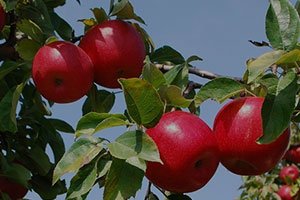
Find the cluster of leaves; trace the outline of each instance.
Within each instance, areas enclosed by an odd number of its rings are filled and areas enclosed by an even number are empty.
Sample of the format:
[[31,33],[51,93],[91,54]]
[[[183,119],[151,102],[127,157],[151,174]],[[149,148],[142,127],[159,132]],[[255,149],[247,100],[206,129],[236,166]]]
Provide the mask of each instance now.
[[[134,196],[141,187],[147,161],[161,162],[156,145],[146,133],[145,129],[156,125],[163,114],[174,109],[185,109],[199,116],[201,103],[211,98],[221,103],[228,99],[247,95],[266,96],[262,111],[264,135],[258,142],[268,143],[274,140],[292,123],[298,128],[300,109],[298,89],[298,79],[300,56],[298,41],[300,29],[300,20],[297,12],[300,8],[299,0],[295,7],[287,0],[271,0],[266,19],[266,33],[273,50],[248,61],[246,73],[242,79],[226,77],[217,77],[197,89],[192,86],[189,76],[192,72],[197,74],[197,70],[190,63],[202,59],[194,55],[186,59],[178,52],[167,45],[156,49],[150,37],[142,27],[145,22],[134,11],[132,4],[127,0],[112,1],[108,13],[102,8],[91,9],[94,16],[89,19],[81,19],[86,30],[103,21],[112,18],[127,20],[141,33],[147,48],[147,56],[141,78],[119,79],[126,102],[125,113],[115,114],[109,113],[115,102],[115,93],[93,86],[82,106],[83,117],[79,120],[75,130],[63,120],[51,118],[52,102],[45,101],[38,92],[30,79],[32,61],[37,50],[46,43],[59,39],[74,42],[78,40],[72,27],[53,10],[65,4],[65,0],[0,0],[9,14],[9,22],[0,35],[6,44],[11,44],[18,54],[17,58],[3,60],[0,69],[0,153],[1,163],[0,174],[9,177],[24,186],[35,191],[44,199],[55,199],[57,195],[67,193],[66,199],[86,199],[89,192],[96,184],[104,188],[104,200],[127,199]],[[271,198],[270,188],[276,190],[276,186],[261,187],[267,183],[273,183],[276,178],[271,173],[260,177],[251,177],[246,179],[242,194],[254,194],[251,198],[255,199],[255,195],[266,194],[265,198]],[[109,128],[123,125],[128,129],[112,142],[94,134]],[[76,140],[66,152],[60,132],[74,133]],[[68,189],[61,177],[68,172],[75,172]],[[186,195],[171,194],[168,199],[190,199]],[[55,157],[52,163],[46,150],[48,145]],[[149,190],[147,199],[159,199]]]

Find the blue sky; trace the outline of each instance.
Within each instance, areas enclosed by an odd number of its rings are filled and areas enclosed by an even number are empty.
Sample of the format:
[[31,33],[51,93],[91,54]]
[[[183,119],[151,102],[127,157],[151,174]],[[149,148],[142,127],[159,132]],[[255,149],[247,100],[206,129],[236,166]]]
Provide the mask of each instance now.
[[[218,1],[214,0],[206,1],[152,0],[135,0],[130,2],[132,2],[138,15],[139,15],[146,21],[147,25],[145,28],[151,36],[157,47],[165,45],[169,45],[183,54],[186,58],[192,55],[198,55],[205,60],[201,62],[195,62],[194,65],[202,69],[224,75],[237,76],[242,76],[245,69],[245,63],[248,58],[255,57],[271,49],[265,48],[257,48],[250,44],[247,40],[266,40],[264,25],[265,16],[268,6],[268,1],[255,0],[247,1],[234,0]],[[203,188],[189,195],[196,200],[216,200],[220,199],[225,200],[234,200],[239,194],[238,188],[241,183],[241,177],[233,174],[229,172],[220,165],[215,175],[209,183]],[[78,5],[75,0],[69,0],[65,6],[57,9],[57,12],[69,22],[75,29],[77,35],[82,34],[83,30],[83,25],[76,20],[93,16],[89,8],[104,6],[107,10],[109,0],[82,0],[82,6]],[[53,117],[66,119],[74,128],[81,115],[81,107],[83,100],[71,104],[55,105],[53,111]],[[215,116],[221,105],[212,101],[208,101],[201,106],[201,117],[211,128]],[[125,107],[122,94],[118,94],[116,103],[112,111],[115,113],[122,113]],[[113,138],[121,134],[125,130],[118,128],[114,128],[98,135],[104,137]],[[102,199],[102,192],[95,187],[87,199],[92,200]],[[63,135],[68,148],[74,140],[73,135]],[[146,182],[144,182],[142,190],[138,194],[136,199],[142,200],[144,197]],[[207,80],[192,76],[192,79],[200,83],[205,83]],[[35,200],[40,198],[33,194],[28,194],[27,197]],[[70,179],[70,174],[65,177]],[[62,196],[57,199],[64,199]]]

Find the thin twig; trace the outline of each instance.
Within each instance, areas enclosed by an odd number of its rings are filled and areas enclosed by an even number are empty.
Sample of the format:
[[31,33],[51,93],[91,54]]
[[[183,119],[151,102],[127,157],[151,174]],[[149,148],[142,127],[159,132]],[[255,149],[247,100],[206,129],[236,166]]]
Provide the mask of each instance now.
[[151,192],[151,186],[152,184],[149,180],[148,185],[146,193],[144,200],[148,200],[147,199],[149,196]]
[[[199,68],[192,66],[193,67],[189,67],[189,73],[200,77],[203,78],[211,80],[216,78],[225,77],[233,79],[239,82],[243,83],[243,79],[239,77],[224,76],[207,71],[199,69]],[[155,66],[159,69],[163,71],[168,71],[170,70],[175,66],[171,65],[159,64],[155,64]]]
[[189,81],[189,82],[186,88],[183,92],[183,95],[186,99],[190,93],[195,89],[200,89],[202,86],[203,85],[196,82],[192,81]]

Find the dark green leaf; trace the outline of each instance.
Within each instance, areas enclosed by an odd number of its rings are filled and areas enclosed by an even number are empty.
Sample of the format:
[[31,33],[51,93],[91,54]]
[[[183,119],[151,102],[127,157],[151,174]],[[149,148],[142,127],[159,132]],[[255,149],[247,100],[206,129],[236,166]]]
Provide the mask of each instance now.
[[183,56],[177,51],[171,47],[169,46],[164,46],[154,51],[150,56],[151,61],[155,63],[155,62],[159,63],[170,62],[176,64],[181,64],[185,62],[185,60]]
[[53,25],[55,30],[61,38],[65,40],[70,41],[72,40],[74,30],[73,29],[67,22],[53,11],[53,12],[48,13],[50,14],[51,21]]
[[52,119],[48,119],[54,128],[59,131],[67,133],[74,133],[75,131],[71,125],[70,125],[66,122],[62,120],[58,119],[50,118]]
[[268,94],[265,99],[263,104],[262,111],[263,126],[264,134],[259,140],[260,143],[269,143],[273,141],[278,138],[289,125],[292,114],[294,110],[295,104],[295,99],[296,93],[298,89],[297,82],[297,77],[294,72],[290,71],[283,78],[279,80],[277,87],[276,94]]
[[278,51],[272,51],[264,54],[260,56],[253,61],[249,62],[247,65],[248,73],[249,71],[248,78],[248,83],[250,83],[254,81],[259,75],[265,72],[265,70],[277,62],[284,53],[284,51],[280,50],[276,50]]
[[146,58],[146,64],[144,66],[142,74],[143,79],[144,79],[153,85],[156,89],[160,87],[161,86],[166,84],[166,80],[163,74],[159,69],[154,66],[149,59],[148,55]]
[[44,34],[48,36],[53,35],[54,30],[48,11],[48,9],[43,0],[33,0],[25,3],[21,3],[23,4],[17,7],[19,8],[16,11],[19,17],[23,19],[27,19],[32,21],[41,29]]
[[93,13],[98,24],[99,24],[108,19],[109,19],[109,18],[104,9],[102,8],[95,8],[91,9]]
[[195,61],[202,61],[203,59],[196,55],[192,55],[194,56],[190,56],[186,61],[186,63],[189,63]]
[[300,22],[299,17],[297,11],[288,0],[270,0],[270,4],[271,3],[266,16],[266,33],[269,40],[273,48],[277,49],[281,49],[288,50],[294,49],[298,41],[300,30]]
[[114,159],[113,161],[109,172],[105,183],[104,196],[104,200],[123,200],[131,198],[129,197],[134,197],[138,189],[140,189],[144,175],[143,171],[127,163],[123,160]]
[[113,5],[112,11],[111,11],[110,15],[113,16],[115,15],[123,9],[124,9],[124,7],[128,4],[129,0],[121,0],[119,1]]
[[300,0],[297,0],[296,5],[295,3],[295,8],[297,11],[299,16],[300,14]]
[[156,162],[161,162],[158,150],[156,145],[152,139],[146,134],[142,132],[137,130],[138,131],[130,131],[126,132],[119,137],[113,142],[109,144],[107,144],[111,154],[115,157],[121,159],[127,159],[132,157],[136,157],[140,158],[144,160]]
[[111,166],[112,161],[111,160],[110,156],[106,155],[108,154],[103,154],[105,155],[101,156],[99,160],[98,159],[97,168],[98,178],[100,178],[106,175],[108,172]]
[[159,95],[153,86],[147,81],[136,78],[129,79],[119,79],[120,84],[122,85],[129,115],[137,124],[142,125],[146,127],[150,127],[155,126],[158,122],[163,113],[164,105],[159,96]]
[[93,86],[88,95],[88,97],[84,103],[82,110],[83,114],[86,114],[92,111],[92,112],[105,113],[109,112],[112,108],[115,102],[115,94],[105,90],[98,90],[96,86]]
[[17,131],[16,112],[17,104],[19,100],[20,95],[24,86],[23,82],[22,84],[18,85],[14,91],[11,90],[7,92],[7,93],[0,102],[0,111],[1,109],[0,116],[0,130],[3,131],[15,132]]
[[28,180],[30,180],[30,171],[23,166],[19,164],[13,163],[12,164],[7,166],[9,168],[6,168],[4,172],[0,173],[2,175],[3,175],[17,183],[18,183],[23,186],[26,187],[28,186]]
[[19,0],[9,0],[5,2],[5,8],[6,12],[8,12],[14,10],[16,5],[17,5],[18,1]]
[[41,46],[40,44],[30,39],[25,38],[25,39],[20,40],[17,42],[16,49],[21,58],[22,58],[27,61],[32,61],[35,55],[40,48]]
[[32,147],[27,155],[29,158],[32,164],[38,173],[43,176],[47,174],[52,166],[49,159],[47,154],[46,154],[42,148],[37,145],[33,147]]
[[199,105],[206,100],[210,98],[211,98],[221,103],[222,102],[229,98],[234,96],[239,93],[243,91],[245,91],[245,86],[242,84],[234,80],[227,78],[219,78],[209,81],[208,83],[201,87],[195,98],[196,105]]
[[69,172],[74,172],[78,170],[80,168],[94,159],[103,148],[102,141],[99,139],[88,137],[90,138],[81,138],[74,143],[73,144],[70,148],[64,155],[55,168],[53,176],[53,184],[57,182],[62,175]]
[[21,67],[25,64],[23,63],[19,63],[12,61],[4,61],[1,66],[0,69],[0,80],[2,79],[8,74],[19,67]]
[[[97,177],[97,162],[92,162],[87,165],[79,169],[79,170],[76,175],[72,178],[70,186],[68,190],[67,197],[66,199],[80,198],[83,195],[89,192],[93,186],[96,181]],[[98,160],[97,158],[96,161]]]
[[55,8],[59,6],[63,6],[65,4],[66,0],[43,0],[49,9],[50,8]]
[[75,135],[78,137],[82,135],[91,135],[105,128],[106,128],[123,125],[127,125],[126,117],[125,116],[120,114],[116,114],[100,113],[90,112],[81,118],[78,123],[76,129]]
[[28,19],[23,19],[17,23],[17,25],[18,29],[27,35],[35,41],[41,44],[45,44],[44,43],[46,39],[46,36],[44,34],[42,30],[37,24],[32,21]]
[[177,107],[188,108],[191,103],[194,100],[190,99],[187,99],[182,96],[182,92],[180,88],[176,86],[172,85],[168,86],[164,86],[159,89],[159,93],[161,97],[161,99],[165,101],[169,106],[173,106]]
[[189,196],[182,194],[172,194],[167,197],[168,199],[169,200],[192,200]]
[[45,176],[33,175],[31,179],[31,185],[33,190],[40,195],[41,199],[56,199],[57,195],[66,193],[67,190],[66,187],[65,181],[59,181],[54,185],[52,187],[51,180],[51,179],[49,175],[46,177]]

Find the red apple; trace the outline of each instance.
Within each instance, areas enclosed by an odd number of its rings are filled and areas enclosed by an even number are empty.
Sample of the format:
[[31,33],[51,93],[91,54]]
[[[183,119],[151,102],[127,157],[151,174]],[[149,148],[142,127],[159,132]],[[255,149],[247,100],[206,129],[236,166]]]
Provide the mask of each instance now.
[[284,157],[284,159],[285,159],[291,162],[296,163],[300,163],[300,145],[294,145],[296,146],[291,146],[287,152],[286,153]]
[[87,54],[79,47],[69,42],[57,41],[44,46],[39,49],[33,60],[32,75],[34,82],[39,92],[47,99],[57,103],[67,103],[75,101],[86,95],[93,83],[93,66],[91,61]]
[[94,27],[86,33],[80,42],[79,46],[90,56],[95,68],[95,82],[102,86],[110,88],[119,88],[120,86],[117,79],[122,78],[128,78],[139,77],[142,71],[143,63],[146,53],[144,44],[142,38],[134,27],[128,23],[120,20],[109,20],[111,21],[106,21]]
[[281,200],[294,200],[294,199],[291,193],[292,191],[292,190],[291,186],[287,185],[282,185],[284,186],[281,186],[277,192],[277,193],[281,198]]
[[281,169],[279,176],[281,180],[285,183],[292,183],[296,181],[299,176],[299,169],[294,165],[290,165],[292,166],[286,166]]
[[0,176],[0,198],[2,193],[6,193],[11,199],[11,200],[15,200],[20,199],[24,197],[28,191],[28,189],[24,187],[19,184],[14,182],[6,177],[2,176]]
[[155,142],[158,148],[163,164],[155,162],[148,162],[147,164],[146,177],[154,184],[168,191],[179,193],[191,192],[199,189],[205,185],[213,176],[217,168],[219,162],[218,149],[215,138],[207,124],[198,117],[189,113],[181,111],[175,111],[164,114],[156,126],[147,130],[146,132]]
[[1,32],[4,26],[5,26],[6,18],[6,14],[2,6],[1,5],[0,3],[0,30]]
[[233,100],[224,106],[218,113],[215,119],[213,129],[216,136],[220,152],[221,162],[229,171],[239,175],[258,175],[271,170],[283,156],[288,146],[290,135],[289,129],[285,130],[283,134],[273,142],[268,144],[258,144],[257,141],[263,134],[261,112],[264,98],[256,97],[246,97]]

